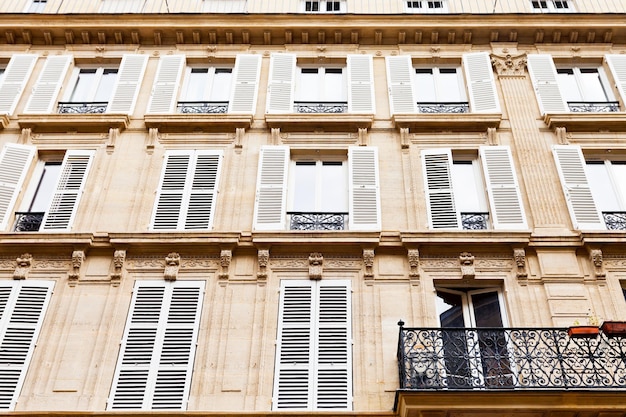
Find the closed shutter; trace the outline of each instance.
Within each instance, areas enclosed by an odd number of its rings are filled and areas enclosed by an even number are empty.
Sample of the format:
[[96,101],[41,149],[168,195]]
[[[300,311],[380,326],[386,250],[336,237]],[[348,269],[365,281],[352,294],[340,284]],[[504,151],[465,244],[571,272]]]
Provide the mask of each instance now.
[[527,227],[521,195],[510,149],[508,146],[484,146],[480,148],[480,152],[487,190],[491,208],[492,221],[494,229],[527,229]]
[[14,111],[18,101],[31,75],[36,62],[39,56],[35,54],[14,54],[8,64],[5,71],[3,81],[0,87],[0,114],[7,114],[11,115]]
[[452,181],[452,157],[450,149],[428,149],[422,151],[422,164],[424,172],[425,192],[429,222],[429,227],[432,229],[451,228],[458,229],[461,224],[460,214],[456,210]]
[[265,146],[261,147],[257,181],[256,195],[254,213],[254,228],[257,230],[285,230],[285,224],[286,198],[288,172],[289,150],[288,146]]
[[375,114],[375,108],[374,86],[373,75],[373,60],[371,55],[347,55],[348,84],[349,86],[348,101],[348,112],[353,113]]
[[148,410],[166,409],[185,410],[187,406],[196,347],[204,288],[205,284],[201,281],[136,281],[130,308],[108,405],[109,410],[127,409]]
[[608,64],[612,74],[621,98],[622,100],[622,105],[626,107],[626,55],[606,55],[606,60]]
[[573,224],[576,229],[584,229],[597,230],[606,228],[603,218],[594,201],[590,186],[587,177],[585,169],[585,161],[580,147],[575,145],[553,145],[553,153]]
[[70,150],[66,152],[62,165],[59,177],[51,203],[42,221],[42,231],[58,230],[63,231],[70,229],[78,207],[79,202],[83,192],[87,176],[92,163],[96,151],[74,150]]
[[270,71],[267,102],[267,113],[291,113],[293,110],[293,99],[295,83],[296,57],[295,54],[275,53],[271,55],[270,64]]
[[130,54],[125,54],[122,59],[118,73],[112,96],[107,109],[107,113],[132,114],[138,95],[140,86],[144,75],[148,59],[148,55]]
[[223,153],[219,151],[169,151],[166,155],[153,215],[152,230],[208,230],[212,227],[214,210],[218,189],[220,171]]
[[25,109],[25,113],[32,114],[40,114],[52,112],[57,99],[58,94],[68,69],[74,58],[70,55],[60,55],[58,56],[51,56],[47,58],[41,73],[35,85]]
[[562,95],[558,83],[556,70],[551,56],[547,54],[528,54],[528,68],[540,108],[541,114],[549,113],[568,112],[569,108]]
[[349,223],[350,230],[381,230],[380,211],[379,184],[378,165],[378,153],[376,147],[350,147],[348,152],[349,172],[349,206],[350,210]]
[[23,183],[36,151],[34,147],[25,145],[13,144],[5,144],[0,155],[0,230],[4,230],[11,215],[12,210]]
[[243,54],[239,54],[236,59],[234,71],[233,84],[231,96],[229,102],[229,113],[254,114],[258,95],[258,87],[260,75],[261,59],[261,55]]
[[0,410],[13,410],[19,396],[45,315],[46,310],[52,293],[54,282],[46,281],[24,280],[20,281],[0,281]]
[[177,94],[186,60],[184,55],[169,55],[160,58],[156,76],[153,87],[150,101],[148,108],[147,113],[171,113],[175,112]]
[[413,93],[413,77],[414,71],[410,56],[406,55],[400,56],[390,56],[386,57],[387,75],[389,98],[391,109],[391,114],[417,113],[417,107],[416,100]]
[[463,54],[463,62],[468,88],[471,110],[476,113],[500,113],[500,106],[490,58],[489,54],[485,52],[480,52],[476,53]]

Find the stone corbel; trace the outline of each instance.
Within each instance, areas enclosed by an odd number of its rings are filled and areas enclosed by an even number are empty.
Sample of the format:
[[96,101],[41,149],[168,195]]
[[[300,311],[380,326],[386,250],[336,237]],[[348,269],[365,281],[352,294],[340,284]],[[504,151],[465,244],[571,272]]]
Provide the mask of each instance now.
[[409,133],[409,128],[407,127],[402,127],[398,130],[400,131],[401,147],[403,149],[408,149],[410,144]]
[[527,279],[528,275],[526,268],[526,256],[524,248],[514,248],[514,260],[517,267],[516,277],[519,279]]
[[322,279],[323,269],[323,257],[321,253],[311,253],[309,257],[309,278],[313,280],[317,280]]
[[26,279],[31,267],[32,261],[32,255],[28,253],[24,253],[16,259],[17,265],[13,275],[13,279],[18,280],[22,280]]
[[84,251],[80,250],[75,250],[72,254],[72,260],[71,258],[72,267],[72,271],[68,273],[68,282],[70,287],[76,286],[80,277],[80,269],[85,259],[85,255]]
[[360,146],[367,146],[369,137],[367,128],[358,128],[358,142]]
[[107,153],[111,154],[113,152],[115,145],[120,133],[120,129],[118,128],[109,128],[108,142],[106,146]]
[[224,280],[228,280],[229,276],[229,267],[231,263],[232,259],[232,251],[229,249],[222,249],[220,253],[220,259],[221,271],[219,274],[219,279]]
[[258,264],[259,268],[257,274],[257,279],[266,281],[267,277],[267,268],[269,261],[269,249],[258,249]]
[[490,127],[488,128],[487,129],[487,141],[488,145],[498,145],[497,131],[496,128]]
[[593,264],[594,268],[594,274],[597,279],[606,279],[606,273],[603,267],[603,255],[601,249],[591,249],[589,251],[590,259]]
[[152,153],[158,140],[158,134],[159,136],[158,128],[152,127],[150,129],[149,127],[146,143],[146,149],[148,153]]
[[565,127],[560,126],[555,128],[555,132],[557,139],[558,144],[562,145],[566,145],[570,143],[569,142],[567,135],[567,131]]
[[461,273],[463,279],[473,279],[475,276],[475,270],[474,261],[475,257],[469,252],[462,252],[459,257],[460,262],[461,266]]
[[30,128],[22,128],[18,143],[21,144],[27,144],[31,142],[32,129]]
[[113,263],[114,267],[114,271],[111,275],[111,285],[115,287],[119,286],[121,282],[122,273],[122,269],[125,261],[126,255],[126,250],[117,250],[114,252]]
[[501,55],[491,54],[491,62],[498,76],[512,76],[521,77],[525,76],[525,71],[527,64],[527,55],[524,53],[514,56],[508,53],[507,48],[502,51],[507,55]]
[[242,149],[243,144],[243,140],[245,132],[245,128],[239,127],[237,127],[235,131],[235,139],[234,143],[235,149]]
[[271,143],[272,145],[276,145],[280,144],[280,128],[274,127],[272,128],[271,129]]
[[414,285],[418,285],[420,277],[419,268],[419,249],[408,249],[409,275],[409,281]]
[[165,259],[166,264],[164,272],[164,279],[167,281],[176,281],[180,265],[180,254],[173,252],[167,255]]
[[373,279],[374,277],[373,267],[374,263],[375,253],[373,249],[363,249],[363,260],[365,268],[364,275],[364,279]]

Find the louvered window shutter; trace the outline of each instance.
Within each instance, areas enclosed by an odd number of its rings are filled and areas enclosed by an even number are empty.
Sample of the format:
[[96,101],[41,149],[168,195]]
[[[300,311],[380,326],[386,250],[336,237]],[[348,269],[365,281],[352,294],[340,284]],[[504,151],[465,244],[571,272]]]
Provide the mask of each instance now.
[[4,230],[6,227],[16,200],[24,182],[25,177],[34,157],[36,151],[35,147],[31,146],[15,144],[5,144],[0,154],[0,230]]
[[375,114],[375,108],[374,86],[373,75],[373,62],[372,55],[347,55],[347,63],[349,91],[348,96],[348,111],[351,113]]
[[260,153],[259,168],[258,170],[256,196],[254,212],[254,228],[257,230],[285,230],[286,199],[289,153],[289,148],[286,146],[262,146]]
[[46,281],[22,280],[24,281],[0,281],[0,410],[13,410],[17,402],[36,343],[55,282]]
[[267,113],[293,113],[293,106],[295,81],[296,59],[295,54],[273,53],[270,59],[270,70],[267,100]]
[[511,152],[509,146],[484,146],[480,148],[480,152],[487,190],[491,208],[492,221],[494,229],[528,229],[527,225],[519,186],[513,163]]
[[74,219],[78,206],[93,159],[96,151],[76,150],[68,150],[65,155],[62,165],[59,177],[51,203],[42,221],[42,231],[50,231],[55,230],[64,231],[70,229]]
[[391,109],[391,114],[417,113],[417,106],[415,97],[413,93],[413,77],[414,71],[410,56],[405,55],[399,56],[390,56],[386,57],[387,75],[389,98]]
[[261,55],[239,54],[236,59],[234,72],[232,92],[229,102],[228,113],[254,114],[256,107],[261,64]]
[[547,54],[528,54],[527,58],[528,62],[528,68],[540,108],[542,114],[548,113],[569,112],[568,106],[563,97],[560,91],[557,78],[557,73],[551,56]]
[[350,230],[381,230],[378,164],[378,153],[376,147],[350,147],[348,152],[349,172],[349,206],[350,210],[349,219],[349,226]]
[[468,88],[471,110],[476,113],[501,113],[490,57],[488,53],[484,52],[470,53],[463,55],[463,62]]
[[107,108],[106,113],[132,114],[138,95],[140,86],[144,75],[148,60],[148,55],[132,54],[125,54],[122,59],[115,84],[113,88],[113,93]]
[[612,74],[621,98],[622,100],[622,105],[626,107],[626,55],[606,55],[606,60],[608,64]]
[[177,95],[183,70],[185,66],[185,55],[168,55],[160,58],[156,76],[154,83],[150,100],[148,107],[147,113],[175,113]]
[[205,283],[201,281],[178,281],[174,282],[154,281],[136,281],[131,306],[121,347],[108,406],[109,410],[130,409],[144,410],[155,409],[186,410],[192,375]]
[[425,192],[429,222],[429,227],[433,229],[450,228],[459,229],[461,224],[460,213],[457,213],[452,183],[452,157],[450,149],[428,149],[422,151],[422,165],[424,170]]
[[208,230],[212,227],[214,210],[218,189],[220,169],[223,153],[219,151],[169,151],[166,155],[153,215],[152,230]]
[[606,228],[603,218],[594,201],[590,186],[587,177],[585,169],[585,161],[580,147],[575,145],[553,145],[553,153],[573,224],[576,229],[584,229],[597,230]]
[[11,115],[14,111],[18,101],[31,75],[36,62],[39,56],[35,54],[14,54],[8,64],[5,70],[3,82],[0,86],[0,114],[7,114]]
[[30,114],[40,114],[52,112],[64,79],[69,67],[73,60],[72,55],[59,55],[57,56],[49,56],[46,61],[30,97],[25,109],[25,113]]

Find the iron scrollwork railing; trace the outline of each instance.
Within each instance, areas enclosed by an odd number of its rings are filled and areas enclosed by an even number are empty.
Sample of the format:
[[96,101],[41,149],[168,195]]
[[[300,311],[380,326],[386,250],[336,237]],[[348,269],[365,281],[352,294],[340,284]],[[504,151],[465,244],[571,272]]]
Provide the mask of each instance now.
[[405,328],[401,321],[398,352],[400,388],[405,390],[470,389],[520,389],[525,388],[548,389],[587,389],[626,388],[626,337],[618,336],[609,337],[603,333],[593,338],[570,338],[564,328]]
[[567,102],[570,112],[619,112],[619,102],[615,101],[608,101],[606,102]]
[[469,112],[469,102],[417,102],[418,111],[421,113],[467,113]]
[[626,212],[602,212],[603,216],[606,226],[608,230],[626,230]]
[[100,114],[105,113],[108,103],[106,102],[58,102],[58,113],[63,114]]
[[478,212],[468,213],[463,212],[461,215],[462,230],[484,230],[488,229],[488,222],[489,212]]
[[297,113],[346,113],[348,109],[348,102],[332,102],[328,101],[324,102],[310,101],[295,101],[294,104],[294,111]]
[[178,113],[187,114],[223,114],[227,113],[229,101],[211,101],[207,102],[197,101],[185,101],[183,102],[177,102],[177,109]]
[[13,230],[17,232],[34,232],[39,231],[45,214],[44,212],[16,212],[16,217],[15,224]]
[[289,212],[290,220],[290,230],[345,230],[347,221],[348,213],[315,213],[293,212]]

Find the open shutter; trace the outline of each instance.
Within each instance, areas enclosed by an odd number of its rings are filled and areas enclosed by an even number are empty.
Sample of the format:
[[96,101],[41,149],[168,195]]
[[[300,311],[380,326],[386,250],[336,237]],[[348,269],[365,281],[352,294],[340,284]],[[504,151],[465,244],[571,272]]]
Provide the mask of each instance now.
[[509,146],[484,146],[480,148],[480,152],[487,190],[491,208],[492,221],[494,229],[527,229],[523,205],[520,191],[513,163],[511,152]]
[[35,54],[14,54],[8,64],[5,70],[3,82],[0,86],[0,114],[7,114],[11,115],[14,111],[18,101],[31,75],[36,62],[39,56]]
[[232,92],[229,102],[228,113],[254,114],[258,95],[258,87],[260,75],[261,59],[261,55],[243,54],[238,54],[236,59],[234,71]]
[[136,281],[131,306],[121,347],[108,406],[109,410],[126,409],[167,409],[184,410],[187,406],[195,353],[204,288],[204,281],[178,281],[174,282],[154,281]]
[[575,145],[553,145],[553,153],[573,224],[576,229],[586,229],[597,230],[606,228],[603,218],[594,201],[590,186],[587,177],[585,169],[585,161],[580,147]]
[[350,147],[348,152],[349,174],[349,207],[350,211],[349,220],[349,226],[350,230],[381,230],[378,164],[378,153],[376,147]]
[[79,202],[84,189],[85,183],[95,152],[96,151],[74,150],[67,150],[62,164],[61,171],[51,203],[42,221],[42,231],[58,230],[63,231],[68,230],[71,226],[76,213]]
[[569,108],[562,95],[558,83],[556,70],[551,56],[547,54],[528,54],[527,58],[528,62],[528,68],[533,84],[539,105],[542,114],[548,113],[569,112]]
[[285,230],[286,199],[289,153],[289,148],[286,146],[262,146],[260,153],[259,168],[258,170],[256,196],[254,212],[254,228],[257,230]]
[[267,104],[267,113],[292,113],[293,107],[295,81],[296,59],[295,54],[277,53],[271,54],[270,65],[270,70],[268,91]]
[[417,107],[416,100],[413,93],[413,76],[414,72],[410,55],[402,55],[400,56],[390,56],[386,57],[387,75],[389,98],[391,109],[391,114],[413,113],[417,113]]
[[491,62],[489,54],[485,52],[479,52],[477,53],[468,53],[463,55],[463,62],[468,88],[471,110],[476,113],[501,113]]
[[21,281],[0,281],[0,410],[10,410],[14,409],[22,387],[52,292],[54,281],[45,281],[23,280]]
[[168,55],[160,58],[156,76],[153,87],[150,101],[148,108],[147,113],[171,113],[175,112],[177,94],[186,60],[184,55]]
[[452,171],[452,157],[450,149],[428,149],[422,151],[422,164],[424,171],[425,191],[430,229],[451,228],[458,229],[461,224],[460,213],[457,212],[455,204],[451,173]]
[[373,60],[371,55],[358,55],[354,54],[347,56],[347,63],[349,91],[348,96],[348,112],[353,113],[375,114],[375,109],[374,84],[373,77]]
[[605,57],[610,69],[612,74],[624,106],[626,106],[626,55],[612,55],[610,54]]
[[0,154],[0,230],[4,230],[11,215],[12,210],[18,195],[22,188],[25,177],[34,157],[36,151],[35,147],[31,146],[15,144],[5,144]]
[[41,73],[35,85],[25,109],[25,113],[32,114],[40,114],[52,112],[54,106],[62,84],[68,69],[74,58],[70,55],[59,55],[57,56],[50,56],[47,58]]
[[143,78],[148,60],[148,55],[132,54],[125,54],[122,59],[115,84],[113,88],[113,93],[106,112],[109,113],[132,114],[139,91],[140,86]]

